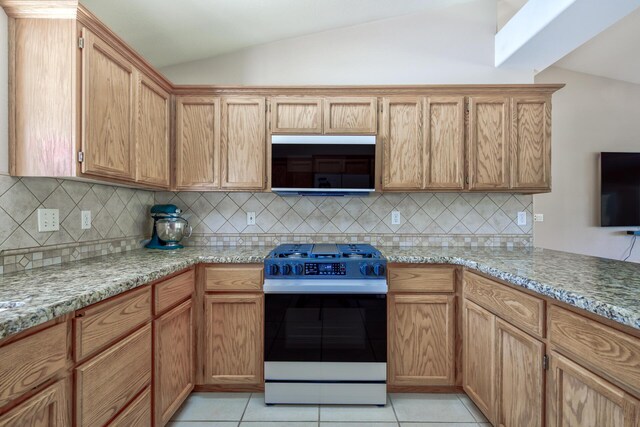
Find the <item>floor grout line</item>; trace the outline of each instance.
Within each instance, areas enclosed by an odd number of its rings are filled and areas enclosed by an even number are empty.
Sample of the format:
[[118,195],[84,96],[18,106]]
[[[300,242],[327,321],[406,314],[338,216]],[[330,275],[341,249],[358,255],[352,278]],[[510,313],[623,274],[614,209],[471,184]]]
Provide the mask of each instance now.
[[247,402],[244,408],[239,421],[238,422],[238,427],[239,427],[242,422],[249,404],[254,393],[249,393],[249,398],[248,396]]

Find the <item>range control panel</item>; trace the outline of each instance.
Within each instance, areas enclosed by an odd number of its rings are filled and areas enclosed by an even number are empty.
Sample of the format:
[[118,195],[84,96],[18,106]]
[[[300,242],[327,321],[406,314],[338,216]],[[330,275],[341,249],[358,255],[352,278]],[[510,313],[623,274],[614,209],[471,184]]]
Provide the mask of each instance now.
[[338,276],[342,276],[346,275],[346,263],[304,263],[304,275],[323,275]]

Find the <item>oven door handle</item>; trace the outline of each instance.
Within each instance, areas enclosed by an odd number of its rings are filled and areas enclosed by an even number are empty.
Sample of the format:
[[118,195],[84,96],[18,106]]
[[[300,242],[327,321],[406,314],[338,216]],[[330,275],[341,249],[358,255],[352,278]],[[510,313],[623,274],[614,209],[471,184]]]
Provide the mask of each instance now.
[[387,294],[388,290],[387,279],[350,279],[342,280],[320,279],[265,279],[264,286],[264,293],[267,294],[369,294]]

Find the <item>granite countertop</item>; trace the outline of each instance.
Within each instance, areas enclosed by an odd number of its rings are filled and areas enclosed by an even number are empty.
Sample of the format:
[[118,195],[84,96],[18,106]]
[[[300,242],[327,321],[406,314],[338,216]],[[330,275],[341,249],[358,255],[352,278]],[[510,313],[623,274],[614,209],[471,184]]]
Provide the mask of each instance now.
[[[258,263],[263,261],[271,248],[259,247],[241,247],[237,248],[188,248],[178,251],[159,251],[139,250],[15,273],[0,276],[0,339],[153,281],[198,263]],[[444,248],[434,247],[391,248],[378,247],[390,262],[417,263],[442,263],[462,265],[610,319],[625,325],[640,329],[640,265],[550,250],[534,249],[511,249],[489,248],[475,249],[460,247]]]

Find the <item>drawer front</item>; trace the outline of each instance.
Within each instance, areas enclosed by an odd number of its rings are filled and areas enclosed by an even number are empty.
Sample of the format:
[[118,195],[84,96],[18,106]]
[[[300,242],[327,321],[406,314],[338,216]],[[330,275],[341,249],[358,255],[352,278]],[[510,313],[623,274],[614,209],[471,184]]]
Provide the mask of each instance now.
[[121,297],[117,297],[84,310],[77,313],[78,317],[74,319],[75,325],[75,357],[76,361],[82,360],[99,350],[114,340],[125,335],[150,319],[151,315],[151,290],[149,286]]
[[155,285],[154,291],[155,291],[154,307],[156,315],[168,309],[172,306],[183,300],[188,298],[193,294],[195,286],[195,277],[194,270],[190,270],[190,271],[183,273]]
[[550,307],[550,341],[557,350],[621,387],[630,390],[635,396],[640,396],[640,339],[631,336],[572,312],[555,306]]
[[109,427],[147,427],[151,426],[151,394],[150,387],[147,387],[132,403],[109,424]]
[[409,292],[413,293],[428,292],[455,292],[455,267],[439,266],[417,267],[391,266],[389,269],[389,287],[391,292]]
[[0,416],[0,427],[66,427],[71,425],[70,420],[70,407],[67,394],[68,386],[65,380],[60,380],[34,395],[6,413]]
[[505,285],[475,274],[466,272],[464,276],[464,296],[482,306],[502,318],[537,337],[544,337],[544,301],[513,289]]
[[51,327],[0,348],[0,407],[5,404],[43,383],[65,369],[69,352],[68,333],[68,321]]
[[205,268],[205,287],[206,291],[261,291],[263,284],[263,264],[241,264],[225,265],[221,265],[209,266]]
[[149,385],[151,378],[151,325],[147,324],[143,328],[122,340],[76,369],[76,384],[75,393],[76,415],[76,425],[83,426],[102,426],[124,407],[145,387]]

